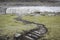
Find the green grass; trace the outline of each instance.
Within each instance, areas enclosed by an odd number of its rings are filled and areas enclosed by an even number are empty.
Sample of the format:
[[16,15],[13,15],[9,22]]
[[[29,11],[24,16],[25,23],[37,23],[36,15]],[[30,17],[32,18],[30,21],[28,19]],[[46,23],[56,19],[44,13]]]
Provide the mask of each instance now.
[[[47,27],[48,31],[44,38],[47,40],[60,40],[60,16],[25,16],[21,19],[32,21],[34,22],[43,24]],[[18,17],[14,15],[0,15],[0,34],[3,35],[7,34],[8,35],[12,35],[17,32],[22,32],[22,30],[29,30],[33,28],[35,28],[36,25],[32,24],[29,25],[29,24],[26,25],[20,21],[16,21],[14,18]]]
[[13,19],[18,17],[15,15],[0,15],[0,35],[11,35],[11,37],[14,33],[19,32],[23,32],[23,30],[29,30],[35,28],[34,24],[30,24],[29,26],[29,24],[25,25],[24,23],[20,21],[15,21],[17,20]]
[[23,18],[23,19],[31,21],[38,23],[42,23],[43,24],[48,28],[48,32],[44,38],[47,40],[60,40],[60,16],[26,16],[24,17]]

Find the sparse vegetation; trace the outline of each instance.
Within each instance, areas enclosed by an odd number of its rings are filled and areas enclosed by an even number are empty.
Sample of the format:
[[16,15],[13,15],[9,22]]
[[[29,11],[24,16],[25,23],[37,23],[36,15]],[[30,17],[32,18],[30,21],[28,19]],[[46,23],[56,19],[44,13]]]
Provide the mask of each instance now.
[[[23,32],[23,30],[29,30],[35,28],[34,24],[33,24],[28,25],[30,24],[26,25],[22,22],[18,21],[17,22],[14,18],[18,17],[14,15],[0,15],[0,35],[6,35],[6,34],[10,36],[11,36],[17,32]],[[30,28],[30,26],[31,26],[31,27]]]
[[[27,16],[22,17],[22,19],[32,21],[38,23],[44,24],[48,29],[48,33],[46,34],[44,38],[41,39],[50,40],[60,40],[60,16],[31,16],[27,15]],[[6,35],[11,36],[15,33],[18,32],[22,32],[22,30],[29,30],[33,28],[35,28],[36,25],[32,24],[26,24],[26,25],[23,23],[19,21],[16,21],[14,18],[18,17],[14,15],[0,15],[0,35]],[[39,40],[40,40],[40,39],[39,38]]]
[[32,16],[33,17],[29,16],[25,16],[24,18],[23,16],[23,19],[31,21],[38,23],[42,23],[43,24],[48,28],[48,32],[44,38],[46,40],[60,40],[60,16],[36,16],[38,17]]

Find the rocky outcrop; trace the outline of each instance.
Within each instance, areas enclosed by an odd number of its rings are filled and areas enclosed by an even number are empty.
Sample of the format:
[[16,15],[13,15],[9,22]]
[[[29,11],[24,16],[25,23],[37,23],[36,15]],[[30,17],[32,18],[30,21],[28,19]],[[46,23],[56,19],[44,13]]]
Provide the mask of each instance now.
[[0,14],[6,14],[6,8],[0,7]]

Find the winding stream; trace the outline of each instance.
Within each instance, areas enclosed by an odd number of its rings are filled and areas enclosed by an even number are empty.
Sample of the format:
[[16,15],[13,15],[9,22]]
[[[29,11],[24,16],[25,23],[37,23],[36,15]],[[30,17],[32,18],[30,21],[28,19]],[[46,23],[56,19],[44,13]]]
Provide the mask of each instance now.
[[37,25],[37,27],[36,28],[25,32],[19,36],[17,38],[15,35],[14,39],[17,40],[38,40],[40,38],[48,31],[46,27],[45,26],[45,25],[33,22],[32,22],[25,20],[17,18],[16,19],[17,21],[21,21],[26,24],[32,24],[32,23]]

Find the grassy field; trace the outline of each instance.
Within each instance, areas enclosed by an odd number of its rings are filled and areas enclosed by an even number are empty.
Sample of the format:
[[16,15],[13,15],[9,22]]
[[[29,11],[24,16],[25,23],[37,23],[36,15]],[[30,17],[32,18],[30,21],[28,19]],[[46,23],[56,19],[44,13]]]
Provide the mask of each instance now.
[[[25,16],[23,17],[22,18],[22,19],[32,21],[34,22],[43,24],[47,27],[48,31],[45,37],[43,37],[47,40],[60,40],[60,16]],[[14,18],[18,17],[14,15],[0,15],[0,35],[6,35],[4,34],[11,35],[17,32],[22,32],[22,30],[29,30],[36,27],[35,26],[34,24],[29,24],[31,25],[27,24],[29,25],[26,24],[26,25],[23,23],[19,21],[16,21]],[[39,38],[39,40],[40,40],[40,39]]]
[[36,27],[34,24],[29,24],[31,25],[27,24],[29,25],[26,24],[26,26],[23,22],[19,21],[17,21],[14,19],[18,17],[14,15],[0,15],[0,35],[6,35],[6,34],[10,36],[11,36],[15,33],[19,33],[24,31],[22,30],[30,30]]
[[46,40],[60,40],[60,16],[25,16],[27,17],[23,17],[23,19],[31,21],[38,23],[42,23],[43,24],[48,28],[48,32],[45,37]]

